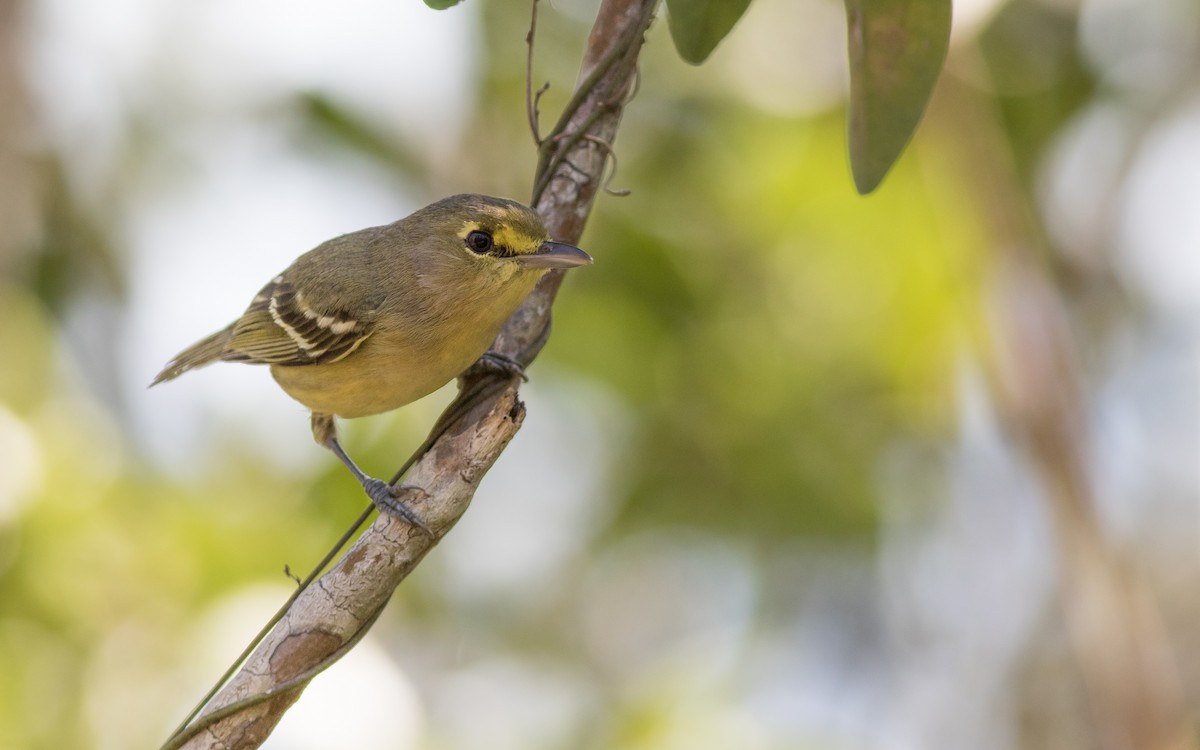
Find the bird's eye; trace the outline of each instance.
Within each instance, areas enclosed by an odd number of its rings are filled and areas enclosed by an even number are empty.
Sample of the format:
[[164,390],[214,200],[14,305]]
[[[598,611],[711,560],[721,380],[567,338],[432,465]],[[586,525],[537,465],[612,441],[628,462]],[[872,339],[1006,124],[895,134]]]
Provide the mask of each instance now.
[[493,246],[493,239],[491,234],[485,231],[477,230],[469,233],[466,238],[466,243],[469,249],[478,254],[483,254],[492,250]]

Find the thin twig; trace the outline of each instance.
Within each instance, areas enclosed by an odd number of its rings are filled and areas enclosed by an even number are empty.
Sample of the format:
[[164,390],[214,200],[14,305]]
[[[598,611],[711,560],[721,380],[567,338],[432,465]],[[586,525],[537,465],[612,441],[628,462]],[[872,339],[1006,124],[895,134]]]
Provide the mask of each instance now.
[[597,85],[617,61],[628,52],[634,41],[644,33],[644,29],[640,30],[634,29],[627,32],[588,74],[573,93],[555,126],[539,145],[539,163],[535,169],[535,175],[540,178],[547,170],[547,164],[551,156],[548,147],[561,134],[566,132],[571,120],[582,108],[584,101],[594,93]]
[[605,152],[607,159],[610,159],[612,166],[607,178],[603,182],[602,189],[608,194],[619,197],[623,197],[627,196],[632,192],[628,189],[614,189],[609,186],[616,175],[618,170],[618,163],[617,156],[612,144],[594,135],[586,134],[584,138],[595,145],[599,147]]
[[537,125],[540,121],[540,102],[543,96],[549,89],[551,85],[548,81],[543,83],[541,87],[534,93],[533,104],[533,117],[535,142],[539,147],[543,140],[540,136],[537,129]]
[[548,82],[541,87],[537,93],[536,98],[532,93],[532,82],[534,51],[538,9],[538,0],[532,0],[530,25],[526,38],[527,48],[525,79],[525,94],[527,114],[531,131],[535,145],[540,146],[542,142],[539,132],[539,116],[537,108],[537,103],[541,96],[549,87]]
[[608,106],[605,102],[593,109],[577,129],[567,132],[558,132],[544,141],[555,146],[550,153],[550,157],[540,169],[533,193],[533,201],[535,205],[539,202],[543,193],[558,175],[558,168],[565,160],[574,147],[588,135],[588,131],[608,112]]

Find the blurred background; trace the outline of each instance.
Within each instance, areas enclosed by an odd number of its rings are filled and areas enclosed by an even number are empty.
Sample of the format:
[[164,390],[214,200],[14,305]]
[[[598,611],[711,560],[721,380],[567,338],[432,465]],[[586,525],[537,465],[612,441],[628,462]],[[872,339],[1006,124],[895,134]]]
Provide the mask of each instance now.
[[[1200,5],[1190,0],[980,0],[957,2],[949,62],[916,139],[876,195],[856,195],[845,156],[846,26],[836,0],[758,0],[703,68],[680,63],[660,18],[643,54],[639,89],[618,136],[617,196],[600,196],[582,243],[597,265],[570,275],[557,303],[554,335],[522,391],[530,415],[462,521],[403,586],[366,641],[314,683],[266,745],[280,749],[1036,749],[1189,747],[1200,683]],[[257,367],[216,366],[148,392],[145,385],[176,351],[236,317],[261,285],[301,252],[336,234],[391,221],[440,196],[470,190],[527,199],[535,156],[522,103],[528,4],[477,0],[437,13],[416,0],[0,1],[0,747],[108,749],[156,747],[292,589],[283,567],[304,574],[365,505],[360,488],[310,437],[306,414]],[[596,0],[557,0],[542,7],[533,85],[552,83],[541,107],[547,128],[570,92]],[[375,475],[387,475],[416,446],[450,395],[448,389],[398,413],[349,423],[347,448]]]

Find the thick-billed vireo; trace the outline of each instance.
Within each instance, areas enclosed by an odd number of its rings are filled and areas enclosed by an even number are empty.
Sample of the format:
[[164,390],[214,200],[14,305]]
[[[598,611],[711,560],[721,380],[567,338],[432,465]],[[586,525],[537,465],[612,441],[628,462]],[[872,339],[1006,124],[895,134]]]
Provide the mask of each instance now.
[[425,526],[399,498],[406,489],[366,475],[339,445],[334,417],[354,418],[399,408],[438,389],[483,356],[507,319],[548,269],[589,265],[593,260],[579,248],[553,241],[535,211],[515,201],[467,193],[440,200],[392,224],[361,230],[328,241],[303,255],[261,289],[238,320],[177,354],[152,381],[152,386],[216,361],[268,364],[274,378],[286,393],[312,410],[311,425],[315,441],[331,450],[353,473],[377,507]]

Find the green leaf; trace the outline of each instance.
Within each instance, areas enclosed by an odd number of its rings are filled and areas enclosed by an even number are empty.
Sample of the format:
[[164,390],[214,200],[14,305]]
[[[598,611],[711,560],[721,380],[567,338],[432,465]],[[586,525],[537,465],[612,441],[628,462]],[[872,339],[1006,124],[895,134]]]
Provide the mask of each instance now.
[[702,63],[729,32],[744,13],[751,0],[666,0],[668,12],[668,26],[677,51],[686,62],[695,65]]
[[425,4],[429,7],[436,10],[443,10],[458,4],[462,0],[424,0]]
[[851,84],[849,114],[849,146],[852,172],[858,192],[865,195],[878,186],[911,138],[921,118],[946,56],[951,22],[951,0],[845,0],[848,26],[848,42]]

